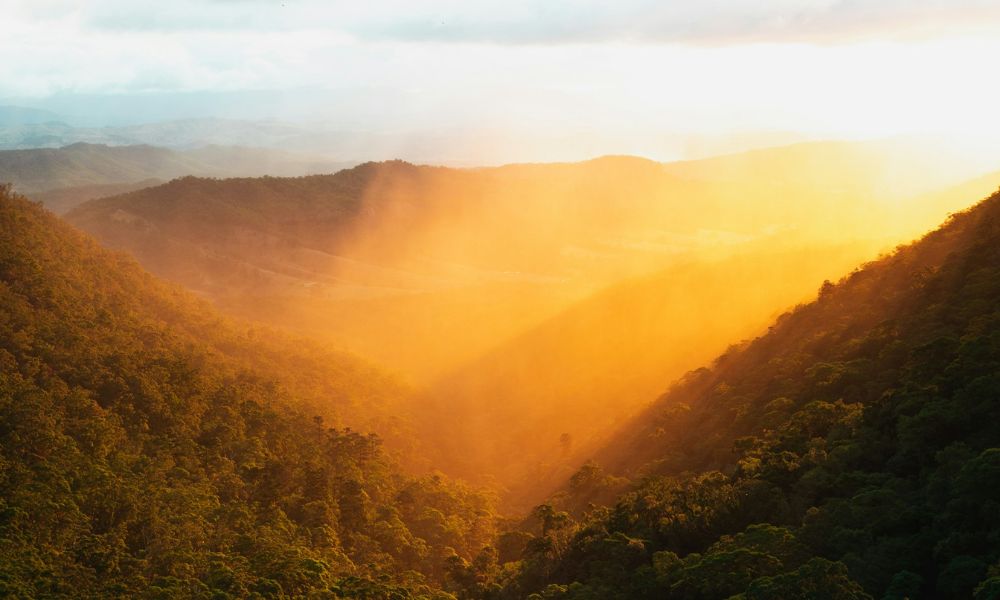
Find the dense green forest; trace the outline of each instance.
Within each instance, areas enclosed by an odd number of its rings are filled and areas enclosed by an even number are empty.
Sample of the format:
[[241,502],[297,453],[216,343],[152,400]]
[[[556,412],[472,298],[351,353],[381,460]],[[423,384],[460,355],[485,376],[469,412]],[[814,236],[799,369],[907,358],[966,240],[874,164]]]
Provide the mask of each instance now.
[[1000,598],[1000,255],[1000,194],[996,194],[917,242],[856,271],[837,284],[824,284],[816,301],[781,316],[766,335],[731,349],[710,367],[693,372],[627,428],[597,458],[574,475],[566,491],[532,513],[539,524],[515,574],[504,580],[503,598],[627,599],[656,598],[701,599]]
[[359,421],[369,430],[393,427],[378,416],[379,406],[391,405],[399,387],[349,356],[332,355],[266,331],[241,328],[220,318],[202,302],[145,274],[129,257],[107,251],[35,205],[4,190],[0,194],[0,596],[20,598],[61,597],[300,597],[321,589],[329,597],[405,598],[414,595],[435,597],[451,562],[475,559],[491,539],[495,524],[489,497],[434,475],[418,478],[403,477],[375,435],[346,427]]

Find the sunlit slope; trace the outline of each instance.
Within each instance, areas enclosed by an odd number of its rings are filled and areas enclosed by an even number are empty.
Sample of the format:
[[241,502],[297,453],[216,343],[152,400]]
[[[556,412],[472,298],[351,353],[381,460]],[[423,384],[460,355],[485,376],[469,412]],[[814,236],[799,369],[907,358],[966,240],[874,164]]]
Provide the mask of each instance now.
[[[329,176],[218,180],[186,178],[162,186],[87,203],[68,218],[111,246],[128,250],[152,271],[211,297],[225,310],[315,335],[360,352],[418,381],[430,381],[610,284],[686,262],[721,259],[742,252],[743,245],[781,238],[828,244],[893,243],[924,231],[948,212],[943,205],[922,213],[908,205],[909,195],[964,178],[968,168],[925,169],[928,156],[887,158],[894,148],[865,144],[806,144],[719,159],[665,165],[634,157],[607,157],[581,163],[522,165],[467,170],[415,166],[400,162],[370,163]],[[718,166],[747,159],[753,168]],[[908,165],[913,167],[905,181],[898,174]]]
[[443,598],[433,588],[442,584],[449,562],[472,559],[491,539],[493,524],[489,498],[436,476],[414,479],[403,476],[370,429],[392,426],[393,404],[402,390],[379,373],[350,357],[320,352],[305,343],[226,321],[200,300],[147,274],[130,258],[108,251],[34,204],[0,189],[0,596],[16,598],[67,598],[378,597]]
[[255,294],[252,290],[237,296],[227,295],[216,302],[221,309],[254,320],[264,321],[304,336],[319,336],[341,345],[348,344],[352,351],[384,365],[391,365],[419,381],[429,383],[456,365],[492,350],[498,342],[535,326],[547,315],[555,314],[580,297],[577,288],[555,282],[546,286],[534,281],[500,281],[456,288],[421,291],[398,291],[394,294],[360,293],[355,297],[326,298],[321,296],[301,296],[292,301],[283,296]]
[[808,297],[826,278],[835,278],[877,251],[864,245],[812,246],[804,244],[793,248],[747,248],[738,256],[722,260],[693,262],[612,286],[576,304],[538,326],[494,348],[433,383],[425,403],[425,438],[438,445],[439,453],[433,461],[447,471],[475,480],[484,476],[508,489],[506,500],[523,508],[543,499],[604,442],[607,435],[663,389],[664,384],[717,355],[736,339],[758,334],[782,309]]
[[[1000,473],[1000,201],[999,192],[913,244],[859,268],[835,285],[823,285],[816,300],[779,317],[764,335],[728,350],[707,367],[691,372],[594,455],[597,461],[574,475],[553,509],[535,511],[553,524],[527,545],[520,573],[506,585],[512,599],[556,585],[564,598],[810,598],[815,596],[849,598],[990,598],[998,588]],[[612,506],[583,515],[592,501]],[[631,486],[606,474],[631,477]],[[570,508],[579,524],[557,509]]]
[[[765,335],[732,349],[718,358],[712,368],[693,372],[626,428],[619,440],[608,445],[601,455],[603,463],[622,473],[644,468],[671,469],[671,456],[687,456],[678,464],[704,469],[730,461],[732,439],[763,430],[769,420],[791,414],[800,406],[782,401],[766,407],[774,399],[817,398],[873,405],[883,391],[896,391],[892,377],[932,377],[914,370],[922,352],[941,344],[941,358],[925,362],[936,373],[951,366],[966,334],[974,338],[996,313],[992,273],[1000,266],[994,259],[998,250],[996,220],[1000,205],[1000,195],[996,194],[972,208],[955,214],[941,228],[890,255],[856,269],[836,286],[823,286],[818,300],[782,315]],[[740,399],[721,411],[727,397]],[[974,329],[963,334],[962,326]]]

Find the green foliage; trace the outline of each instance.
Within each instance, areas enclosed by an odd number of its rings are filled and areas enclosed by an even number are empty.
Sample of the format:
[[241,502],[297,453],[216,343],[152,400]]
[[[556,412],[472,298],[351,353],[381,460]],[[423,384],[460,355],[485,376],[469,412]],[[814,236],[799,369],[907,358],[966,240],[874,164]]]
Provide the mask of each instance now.
[[450,556],[473,561],[494,536],[491,498],[437,476],[413,480],[401,475],[374,435],[331,426],[313,408],[335,423],[361,410],[355,399],[378,401],[397,393],[391,384],[366,380],[371,369],[348,357],[328,354],[222,320],[201,302],[144,274],[130,259],[106,251],[29,202],[0,189],[0,595],[14,597],[282,598],[325,592],[327,597],[387,599],[450,598],[438,588],[445,583]]
[[843,564],[829,561],[821,558],[815,558],[795,571],[772,577],[764,577],[752,582],[743,597],[747,600],[870,600],[871,596],[865,593],[860,585],[848,578],[847,569]]

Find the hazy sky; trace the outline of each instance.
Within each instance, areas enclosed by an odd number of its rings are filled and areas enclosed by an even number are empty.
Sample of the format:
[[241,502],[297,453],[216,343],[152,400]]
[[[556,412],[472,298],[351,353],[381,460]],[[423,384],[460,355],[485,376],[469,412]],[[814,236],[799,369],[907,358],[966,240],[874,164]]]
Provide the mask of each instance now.
[[474,131],[560,138],[570,145],[581,136],[607,141],[609,151],[655,152],[657,135],[740,135],[758,132],[790,132],[812,137],[868,137],[928,131],[973,134],[1000,134],[997,111],[1000,89],[994,66],[1000,55],[1000,0],[833,0],[485,1],[175,0],[151,2],[131,0],[78,1],[0,0],[5,30],[0,42],[0,102],[44,107],[110,122],[204,116],[322,121],[335,128],[395,133],[410,131]]

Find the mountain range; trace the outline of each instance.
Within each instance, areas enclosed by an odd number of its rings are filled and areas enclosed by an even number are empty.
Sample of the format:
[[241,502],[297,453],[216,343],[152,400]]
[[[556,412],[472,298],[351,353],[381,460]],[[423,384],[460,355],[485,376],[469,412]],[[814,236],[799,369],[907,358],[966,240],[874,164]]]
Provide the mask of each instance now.
[[366,164],[334,174],[299,178],[185,179],[83,204],[66,217],[110,246],[130,252],[149,270],[199,293],[230,314],[260,321],[352,351],[402,374],[424,391],[422,422],[436,465],[454,475],[501,488],[505,500],[522,508],[540,500],[578,467],[610,433],[656,395],[665,383],[718,354],[734,341],[758,333],[780,311],[808,297],[821,283],[927,229],[951,212],[1000,185],[1000,173],[940,191],[946,167],[899,183],[903,172],[924,171],[925,155],[892,145],[803,144],[690,163],[660,163],[632,157],[607,157],[583,163],[520,165],[483,169],[424,167],[398,161]]
[[145,145],[114,146],[79,142],[63,147],[0,151],[0,180],[13,184],[15,189],[45,202],[52,201],[50,208],[61,213],[86,200],[143,187],[136,184],[143,183],[147,186],[185,175],[198,175],[216,177],[246,175],[288,176],[340,170],[344,164],[276,151],[241,147],[208,146],[182,151]]
[[150,169],[248,165],[257,151],[82,147],[17,155],[20,173],[89,173],[91,192],[126,191],[73,206],[62,220],[6,187],[0,196],[0,593],[13,597],[308,597],[454,600],[871,599],[1000,597],[1000,337],[1000,191],[965,209],[998,187],[1000,174],[955,179],[963,169],[927,170],[926,155],[869,145],[808,144],[682,164],[615,156],[579,163],[452,169],[390,161],[305,177],[180,178],[164,183],[127,180]]

